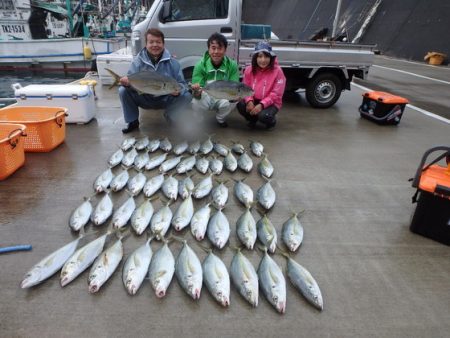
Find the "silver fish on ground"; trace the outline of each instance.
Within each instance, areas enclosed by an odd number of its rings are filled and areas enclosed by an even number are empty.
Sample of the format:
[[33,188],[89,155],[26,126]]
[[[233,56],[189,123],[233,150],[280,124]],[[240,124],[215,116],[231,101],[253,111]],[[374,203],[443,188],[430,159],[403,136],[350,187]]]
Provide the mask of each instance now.
[[150,142],[149,138],[146,136],[145,136],[139,139],[138,138],[134,146],[136,150],[140,151],[146,149],[148,146]]
[[164,154],[153,156],[155,157],[151,157],[145,166],[145,170],[151,170],[155,168],[160,166],[166,159],[168,154],[166,153],[162,153]]
[[171,151],[173,147],[172,144],[166,136],[164,139],[160,141],[160,146],[159,144],[160,149],[167,153]]
[[61,270],[60,281],[62,287],[68,284],[81,274],[85,270],[87,269],[102,251],[107,237],[110,233],[109,231],[103,235],[80,248],[74,253],[70,257],[65,263]]
[[211,139],[211,136],[208,136],[208,137],[201,145],[199,150],[201,154],[206,155],[210,153],[213,149],[214,146]]
[[72,230],[77,231],[78,231],[88,223],[93,210],[93,207],[90,201],[90,198],[86,198],[84,202],[75,209],[72,213],[69,219],[69,225]]
[[209,168],[212,173],[216,175],[220,175],[222,173],[223,169],[223,162],[219,159],[213,156],[213,157],[209,162]]
[[209,174],[208,176],[203,179],[198,183],[194,189],[193,193],[193,197],[197,199],[200,199],[206,197],[211,191],[213,187],[212,176],[214,174]]
[[252,96],[254,92],[251,88],[243,83],[234,81],[224,80],[219,80],[209,83],[202,89],[210,95],[218,99],[223,99],[231,101],[238,101],[248,96]]
[[248,156],[247,152],[245,152],[241,155],[240,155],[237,161],[238,167],[245,172],[249,173],[252,170],[253,166],[253,161],[249,155]]
[[257,191],[256,196],[256,198],[259,203],[264,209],[269,210],[272,208],[275,203],[276,199],[276,194],[271,184],[270,180],[269,180],[261,186]]
[[153,253],[150,244],[152,238],[149,238],[144,245],[142,245],[135,250],[129,255],[124,264],[122,275],[123,283],[127,291],[131,295],[135,295],[139,289],[146,276],[148,272]]
[[194,251],[190,247],[184,239],[183,243],[183,247],[180,252],[176,260],[175,267],[175,272],[178,280],[180,284],[186,293],[195,300],[199,299],[201,294],[201,290],[203,281],[203,273],[200,261]]
[[267,251],[266,249],[264,255],[259,265],[258,270],[259,283],[264,294],[266,298],[273,307],[281,314],[285,313],[286,305],[286,282],[283,274],[281,269],[273,259],[268,255]]
[[268,248],[269,252],[274,253],[276,249],[277,241],[277,235],[276,230],[272,223],[267,216],[268,215],[263,215],[258,221],[256,225],[257,229],[257,236],[263,245]]
[[231,279],[233,283],[238,290],[242,297],[250,303],[253,307],[257,307],[259,295],[258,276],[252,264],[242,253],[239,248],[233,257],[231,264],[230,271]]
[[194,141],[196,142],[191,143],[188,148],[187,150],[190,154],[194,155],[195,154],[199,151],[200,147],[200,142],[198,141]]
[[189,145],[188,145],[187,141],[182,141],[182,142],[177,144],[173,147],[173,151],[175,155],[180,155],[184,153],[188,148]]
[[147,152],[142,152],[144,153],[139,154],[135,157],[134,164],[135,169],[138,171],[142,170],[143,169],[150,159],[150,158]]
[[291,252],[295,252],[299,247],[303,241],[304,231],[303,227],[300,222],[298,218],[298,213],[294,213],[287,221],[283,223],[282,230],[282,239],[287,247]]
[[176,172],[179,174],[185,173],[193,169],[194,166],[196,162],[196,156],[194,155],[186,158],[181,161],[180,162],[176,167]]
[[145,199],[143,203],[139,207],[135,209],[131,217],[131,226],[139,237],[143,233],[150,223],[152,217],[154,212],[154,209],[150,199]]
[[210,217],[211,213],[210,203],[207,203],[206,205],[196,211],[192,217],[190,225],[192,234],[196,239],[196,240],[200,241],[204,238]]
[[165,174],[160,174],[154,177],[153,177],[146,182],[143,188],[143,192],[146,197],[150,197],[156,193],[162,186],[164,182],[164,178]]
[[307,300],[311,304],[321,311],[323,310],[323,299],[321,291],[318,284],[309,271],[302,266],[287,255],[283,254],[287,259],[287,275],[291,282],[297,289]]
[[227,202],[228,198],[228,189],[225,184],[226,184],[226,180],[225,182],[220,182],[218,183],[220,184],[213,188],[212,192],[213,204],[218,208],[224,208]]
[[233,141],[233,145],[231,149],[234,153],[241,155],[245,152],[245,148],[242,144],[234,142]]
[[[159,73],[155,71],[149,70],[143,70],[141,71],[127,75],[130,85],[140,94],[150,94],[156,96],[168,95],[175,92],[180,92],[182,89],[181,85],[173,78]],[[105,68],[112,76],[116,80],[111,87],[118,85],[120,80],[121,76],[117,74],[110,69],[109,68]]]
[[251,141],[250,143],[250,147],[253,154],[258,157],[261,157],[264,151],[264,146],[259,142],[255,141]]
[[179,181],[178,189],[178,193],[182,199],[186,199],[194,189],[195,187],[195,185],[191,178],[193,175],[189,176],[188,176],[183,179]]
[[247,208],[251,207],[252,203],[253,205],[254,199],[253,192],[250,186],[243,182],[243,180],[237,181],[235,179],[234,192],[234,193],[238,200]]
[[39,284],[50,277],[54,274],[61,269],[64,264],[72,255],[75,251],[81,238],[83,237],[83,234],[80,234],[77,239],[65,245],[47,256],[40,261],[31,268],[25,275],[21,283],[21,288],[29,288]]
[[155,212],[152,218],[150,223],[150,227],[151,231],[155,234],[156,239],[161,240],[163,239],[167,231],[170,226],[173,214],[169,206],[170,204],[170,200],[168,203]]
[[216,301],[224,307],[228,307],[230,304],[230,277],[227,269],[225,265],[221,259],[212,253],[212,250],[210,250],[208,255],[203,262],[202,266],[203,268],[203,279],[210,293]]
[[179,184],[177,179],[172,176],[174,175],[169,175],[164,181],[161,188],[163,192],[164,195],[169,199],[174,201],[177,199],[178,193],[178,184]]
[[98,291],[111,276],[117,268],[123,257],[123,249],[122,238],[120,238],[112,245],[99,255],[93,264],[89,274],[88,281],[88,288],[90,293],[94,293]]
[[127,168],[123,169],[118,175],[114,177],[110,184],[110,187],[113,192],[117,192],[121,190],[125,187],[128,182],[129,178],[129,173]]
[[176,231],[180,231],[186,227],[190,223],[194,213],[194,207],[191,195],[190,195],[184,200],[183,200],[176,210],[172,218],[171,224]]
[[120,146],[120,149],[124,150],[122,151],[127,151],[132,148],[135,144],[136,142],[136,138],[134,137],[128,137],[123,140]]
[[155,292],[156,296],[160,298],[164,297],[171,282],[175,271],[175,260],[173,255],[168,246],[167,241],[165,241],[162,247],[156,251],[152,258],[149,269],[149,275],[150,283]]
[[112,154],[108,161],[108,164],[111,168],[116,166],[116,165],[120,164],[124,156],[124,153],[122,149],[118,149],[117,151]]
[[202,174],[205,174],[208,170],[209,166],[209,162],[206,158],[202,157],[196,160],[195,166],[197,170],[198,171]]
[[136,208],[136,205],[133,197],[131,196],[116,210],[115,211],[112,218],[112,224],[113,228],[117,229],[121,228],[127,224]]
[[94,192],[98,193],[106,191],[110,184],[114,176],[111,170],[111,168],[108,168],[96,178],[93,184]]
[[125,154],[122,160],[122,164],[127,167],[131,167],[134,163],[135,159],[138,155],[138,153],[135,148],[133,148],[126,153]]
[[263,159],[259,162],[258,166],[258,170],[261,176],[268,178],[269,178],[273,175],[274,169],[273,165],[271,163],[268,159],[268,155],[264,154]]
[[210,219],[208,223],[207,230],[207,235],[212,244],[219,249],[221,249],[225,246],[229,239],[230,233],[230,227],[228,219],[220,208]]
[[150,140],[148,145],[147,146],[147,150],[151,153],[155,152],[160,146],[160,140],[158,139],[154,139]]
[[141,191],[145,185],[147,178],[142,172],[138,172],[136,175],[129,180],[127,186],[130,193],[134,196],[138,195]]
[[113,209],[113,203],[109,195],[109,193],[106,193],[103,198],[99,201],[91,215],[91,221],[94,225],[98,225],[102,224],[112,215]]
[[235,172],[238,166],[237,161],[235,157],[230,150],[225,157],[224,161],[224,165],[227,170],[231,172]]
[[237,235],[239,239],[245,246],[248,250],[253,250],[257,237],[256,222],[251,212],[250,207],[248,207],[244,213],[239,217],[236,223],[236,229]]
[[178,157],[171,158],[163,162],[160,166],[159,171],[163,173],[163,172],[167,172],[176,167],[180,162],[182,158],[182,156],[176,156]]
[[214,143],[213,146],[214,151],[220,155],[224,157],[227,155],[230,150],[229,148],[222,144],[218,143]]

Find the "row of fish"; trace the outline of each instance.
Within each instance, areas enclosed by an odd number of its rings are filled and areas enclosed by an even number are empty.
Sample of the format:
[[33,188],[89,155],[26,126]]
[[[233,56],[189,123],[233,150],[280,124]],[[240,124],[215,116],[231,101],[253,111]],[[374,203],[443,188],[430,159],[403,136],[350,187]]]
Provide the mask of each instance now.
[[[237,249],[230,266],[230,275],[222,260],[210,250],[202,264],[193,249],[183,239],[183,246],[176,259],[169,248],[168,241],[164,239],[164,244],[153,254],[150,244],[151,238],[128,256],[123,266],[122,276],[123,284],[130,295],[136,294],[147,276],[157,297],[161,298],[165,296],[174,274],[187,294],[195,300],[200,298],[203,281],[215,300],[222,305],[226,307],[230,305],[230,279],[243,297],[254,307],[258,306],[259,288],[263,291],[266,298],[278,312],[284,313],[286,308],[286,282],[281,269],[265,250],[264,255],[256,272],[251,263],[241,250]],[[85,245],[77,250],[78,243],[85,234],[82,234],[75,240],[52,253],[33,266],[25,276],[21,284],[21,288],[29,288],[44,281],[61,269],[60,282],[63,287],[71,282],[91,265],[88,281],[89,292],[93,293],[97,292],[116,270],[123,258],[124,254],[122,236],[104,251],[105,241],[112,231],[108,232]],[[316,281],[306,269],[287,255],[283,253],[287,260],[287,274],[291,282],[313,306],[321,310],[323,309],[323,302],[320,289]]]
[[[222,183],[212,190],[213,202],[209,202],[195,211],[191,193],[186,199],[182,201],[173,213],[170,207],[170,201],[155,212],[151,199],[145,199],[143,203],[137,207],[134,198],[130,196],[113,214],[113,203],[108,193],[103,197],[94,209],[88,199],[81,204],[72,214],[69,220],[69,225],[73,230],[78,231],[84,227],[90,220],[96,225],[104,224],[112,214],[112,228],[119,229],[125,227],[129,221],[136,234],[141,235],[149,226],[152,233],[159,239],[164,237],[171,225],[178,232],[190,225],[192,235],[199,241],[203,240],[206,234],[211,242],[218,248],[222,249],[228,241],[230,233],[230,225],[226,216],[222,211],[228,198],[228,190]],[[277,236],[276,229],[265,213],[257,223],[250,210],[253,203],[251,190],[241,188],[245,191],[236,194],[246,207],[246,211],[239,217],[236,223],[236,230],[238,238],[249,249],[253,249],[257,238],[274,253],[277,243]],[[301,244],[303,239],[303,228],[296,213],[283,224],[282,231],[282,239],[291,252],[295,252]],[[212,215],[211,208],[212,203],[218,210]],[[237,182],[236,187],[243,183]]]

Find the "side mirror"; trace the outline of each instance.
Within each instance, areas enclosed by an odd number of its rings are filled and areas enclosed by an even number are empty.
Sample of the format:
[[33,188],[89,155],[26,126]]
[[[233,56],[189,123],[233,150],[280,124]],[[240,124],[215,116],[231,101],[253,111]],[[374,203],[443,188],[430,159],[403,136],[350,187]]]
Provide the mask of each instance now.
[[171,0],[164,0],[163,5],[161,12],[160,17],[161,22],[165,23],[171,16],[171,11],[172,7],[171,4]]

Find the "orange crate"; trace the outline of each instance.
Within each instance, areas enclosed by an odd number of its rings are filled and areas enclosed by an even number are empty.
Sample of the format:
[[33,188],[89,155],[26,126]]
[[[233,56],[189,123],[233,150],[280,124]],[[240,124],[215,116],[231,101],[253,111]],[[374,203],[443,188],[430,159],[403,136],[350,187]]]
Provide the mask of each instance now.
[[0,180],[3,180],[12,174],[23,165],[25,161],[24,146],[24,142],[21,137],[25,135],[26,126],[22,124],[18,124],[0,123]]
[[27,129],[27,136],[24,147],[25,152],[48,152],[55,148],[65,140],[65,117],[67,114],[67,108],[61,107],[29,106],[17,106],[13,105],[0,110],[0,122],[18,123],[26,125]]

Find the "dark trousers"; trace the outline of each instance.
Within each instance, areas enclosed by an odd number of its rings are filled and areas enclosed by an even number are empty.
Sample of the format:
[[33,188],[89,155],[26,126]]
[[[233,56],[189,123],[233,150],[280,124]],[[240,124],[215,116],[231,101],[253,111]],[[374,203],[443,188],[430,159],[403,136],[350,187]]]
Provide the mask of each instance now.
[[[269,128],[275,126],[276,122],[276,115],[279,109],[273,105],[263,109],[259,114],[255,115],[250,115],[246,110],[246,103],[242,100],[237,104],[237,108],[239,112],[247,121],[252,122],[256,124],[258,121],[264,124]],[[255,100],[254,105],[259,104]]]

